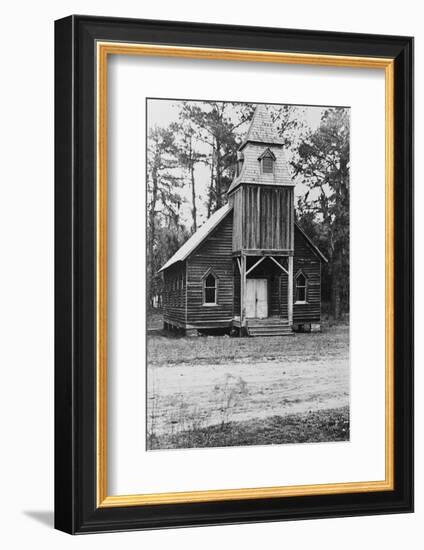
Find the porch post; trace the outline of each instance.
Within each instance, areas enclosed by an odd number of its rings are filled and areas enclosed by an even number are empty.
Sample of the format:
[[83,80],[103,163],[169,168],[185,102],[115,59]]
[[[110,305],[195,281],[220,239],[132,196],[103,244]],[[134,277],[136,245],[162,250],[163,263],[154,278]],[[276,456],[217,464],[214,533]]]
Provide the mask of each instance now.
[[291,254],[288,258],[288,318],[289,326],[292,326],[293,322],[293,257]]
[[245,322],[246,314],[246,308],[245,304],[246,300],[245,298],[246,290],[246,256],[243,254],[241,254],[241,261],[240,284],[241,293],[240,300],[240,321],[241,327],[245,327],[246,321]]

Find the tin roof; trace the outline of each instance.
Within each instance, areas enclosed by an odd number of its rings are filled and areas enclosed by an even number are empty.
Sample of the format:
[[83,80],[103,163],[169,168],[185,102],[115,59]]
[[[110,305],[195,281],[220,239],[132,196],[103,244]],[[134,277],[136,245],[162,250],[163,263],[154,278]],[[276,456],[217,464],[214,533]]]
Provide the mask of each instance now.
[[226,204],[218,210],[211,216],[205,222],[176,252],[159,270],[160,273],[172,265],[180,261],[184,261],[211,233],[232,209],[232,205]]
[[302,230],[298,223],[294,222],[296,227],[307,241],[311,247],[322,260],[326,263],[328,263],[328,260],[315,244],[313,242],[309,236]]

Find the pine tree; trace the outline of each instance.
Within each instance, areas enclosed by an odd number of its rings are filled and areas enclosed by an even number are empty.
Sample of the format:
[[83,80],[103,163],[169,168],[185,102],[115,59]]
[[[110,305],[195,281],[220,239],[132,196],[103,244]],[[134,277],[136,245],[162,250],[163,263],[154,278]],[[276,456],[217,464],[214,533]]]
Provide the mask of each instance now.
[[148,278],[147,283],[149,300],[150,304],[154,296],[161,292],[161,278],[157,272],[161,265],[161,258],[168,253],[166,244],[163,240],[162,230],[163,226],[171,229],[171,233],[178,235],[182,230],[180,219],[181,198],[179,191],[181,180],[178,174],[178,161],[175,155],[175,140],[172,128],[165,128],[155,127],[150,130],[148,138],[147,163],[147,209],[148,217],[147,248],[147,270]]
[[349,139],[349,112],[344,108],[330,108],[323,112],[321,122],[316,131],[308,133],[298,148],[297,157],[292,163],[295,173],[308,188],[309,192],[298,204],[298,220],[301,225],[309,224],[309,232],[315,224],[315,238],[321,243],[329,259],[328,267],[330,284],[332,313],[335,319],[339,319],[342,309],[347,310],[349,303],[349,169],[350,164]]

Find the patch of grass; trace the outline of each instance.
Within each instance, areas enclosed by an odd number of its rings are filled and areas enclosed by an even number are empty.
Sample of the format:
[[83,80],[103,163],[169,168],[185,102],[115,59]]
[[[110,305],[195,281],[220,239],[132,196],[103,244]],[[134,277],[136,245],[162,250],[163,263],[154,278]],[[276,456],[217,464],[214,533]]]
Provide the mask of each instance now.
[[349,338],[349,327],[345,325],[335,325],[319,333],[299,333],[292,337],[231,338],[227,336],[174,337],[160,331],[149,334],[147,339],[148,357],[149,366],[166,366],[183,363],[197,365],[212,363],[216,364],[238,362],[245,362],[247,357],[251,363],[257,360],[268,361],[283,359],[287,361],[298,361],[300,356],[304,361],[343,356],[347,353]]
[[148,331],[161,331],[163,328],[163,313],[161,309],[151,309],[147,311],[147,325]]
[[156,436],[149,439],[148,448],[153,449],[197,448],[278,444],[308,443],[323,442],[348,441],[350,436],[349,411],[348,407],[324,410],[299,414],[293,414],[285,416],[274,416],[262,419],[255,419],[239,422],[231,422],[205,427],[195,428],[170,435]]

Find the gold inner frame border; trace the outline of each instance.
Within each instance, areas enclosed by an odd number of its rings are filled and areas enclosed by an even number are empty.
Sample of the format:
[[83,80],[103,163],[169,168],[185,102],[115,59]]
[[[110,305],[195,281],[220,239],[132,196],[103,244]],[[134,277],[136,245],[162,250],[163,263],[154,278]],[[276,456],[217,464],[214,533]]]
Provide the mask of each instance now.
[[[97,277],[96,314],[97,327],[96,342],[96,374],[97,388],[96,432],[97,507],[141,506],[145,505],[204,502],[333,494],[359,493],[394,490],[394,60],[390,58],[381,58],[312,54],[157,45],[148,44],[98,41],[96,47],[97,81],[96,97],[97,105],[96,114],[97,146],[96,150],[97,234],[96,273]],[[109,496],[107,488],[107,267],[107,73],[108,55],[128,55],[256,62],[359,68],[383,69],[385,73],[385,476],[385,480],[321,484],[225,489],[179,492],[118,495]]]

